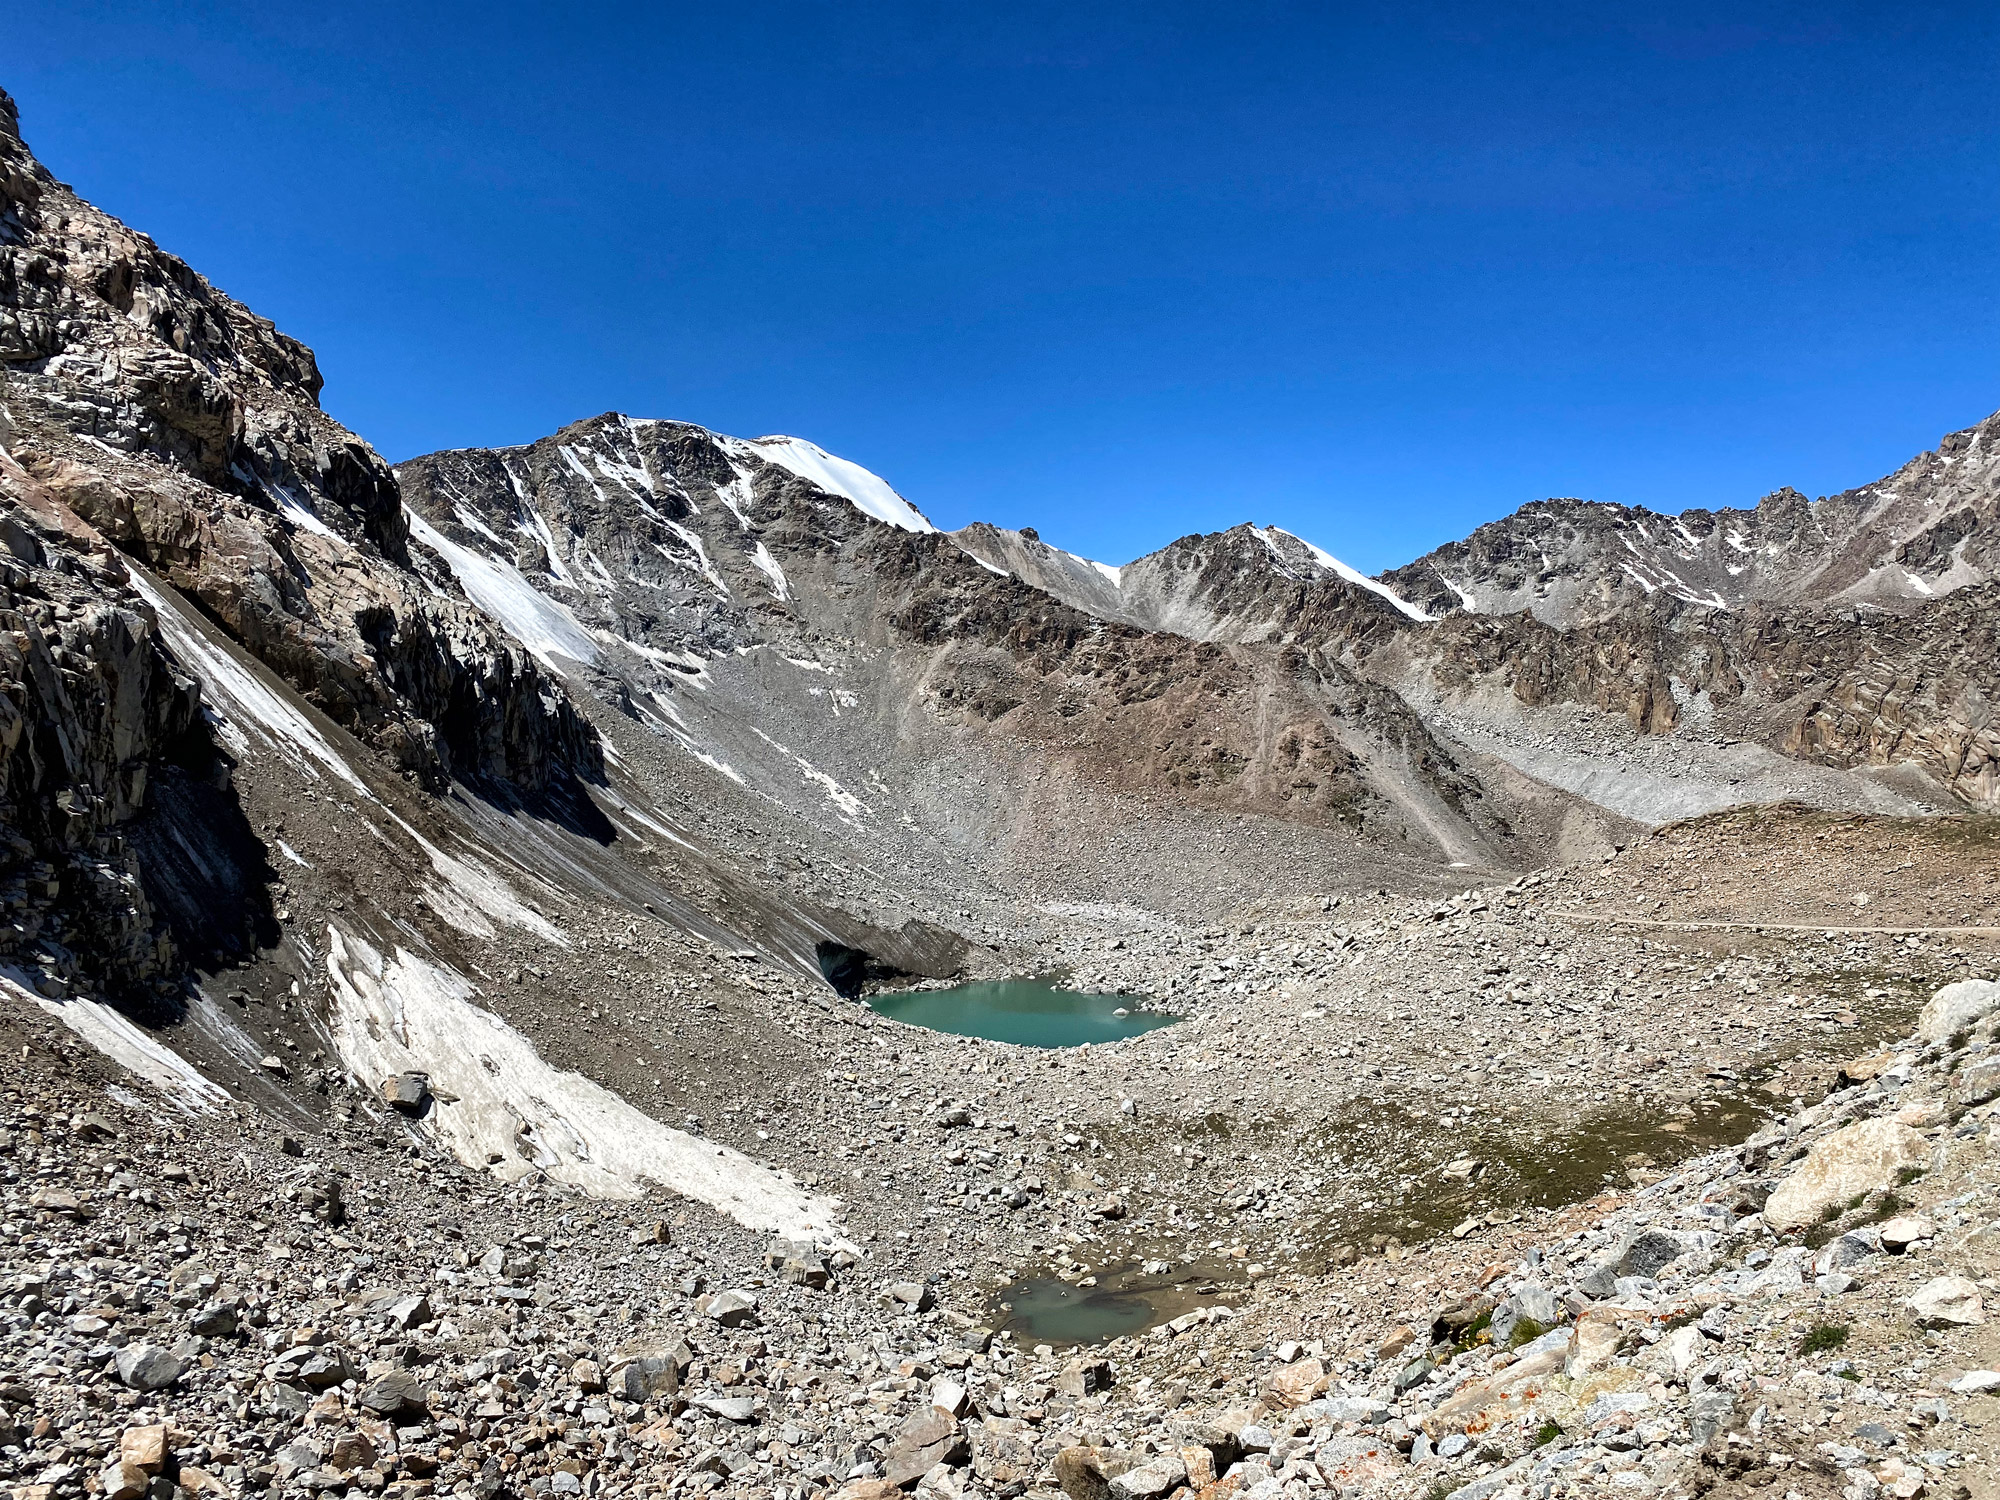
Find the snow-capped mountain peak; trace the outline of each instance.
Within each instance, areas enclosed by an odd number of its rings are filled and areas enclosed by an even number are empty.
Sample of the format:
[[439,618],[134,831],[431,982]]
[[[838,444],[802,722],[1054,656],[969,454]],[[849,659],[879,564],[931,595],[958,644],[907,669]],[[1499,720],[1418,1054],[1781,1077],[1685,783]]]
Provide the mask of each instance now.
[[855,463],[832,454],[808,440],[792,436],[774,435],[741,442],[742,446],[759,457],[805,479],[830,494],[841,495],[870,517],[909,531],[927,533],[938,529],[881,477]]

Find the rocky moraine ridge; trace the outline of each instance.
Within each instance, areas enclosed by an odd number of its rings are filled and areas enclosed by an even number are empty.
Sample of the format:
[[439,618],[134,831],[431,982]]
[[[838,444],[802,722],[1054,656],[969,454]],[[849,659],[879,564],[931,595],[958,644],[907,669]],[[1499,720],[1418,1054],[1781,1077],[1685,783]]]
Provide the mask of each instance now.
[[[1698,1494],[1981,1496],[1992,1492],[1996,944],[1992,422],[1848,495],[1676,516],[1543,502],[1379,579],[1278,528],[1242,525],[1111,568],[993,525],[944,533],[877,475],[806,442],[605,413],[523,446],[385,461],[322,412],[313,354],[38,164],[0,97],[0,1474],[19,1496],[720,1494],[765,1500],[1184,1500]],[[1091,1047],[1028,1048],[902,1026],[863,1003],[882,990],[1048,973],[1175,1022]],[[1078,1308],[1117,1325],[1070,1341]]]

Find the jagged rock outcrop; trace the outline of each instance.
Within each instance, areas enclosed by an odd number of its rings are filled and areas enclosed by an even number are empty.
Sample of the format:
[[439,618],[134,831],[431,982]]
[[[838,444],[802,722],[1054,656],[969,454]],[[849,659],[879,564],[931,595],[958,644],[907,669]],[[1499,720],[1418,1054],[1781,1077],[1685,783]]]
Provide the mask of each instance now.
[[951,533],[953,542],[990,568],[1004,572],[1076,608],[1105,619],[1139,623],[1129,612],[1120,587],[1122,570],[1063,551],[1043,541],[1033,528],[1013,530],[978,521]]
[[169,1013],[184,966],[231,958],[275,938],[260,845],[244,818],[189,665],[175,658],[147,601],[163,579],[334,720],[427,787],[466,777],[531,795],[598,768],[596,736],[531,652],[410,569],[406,520],[394,475],[366,444],[318,410],[319,374],[310,350],[213,287],[181,261],[79,198],[37,163],[21,140],[13,102],[0,93],[0,543],[0,695],[1,960],[19,960],[45,984],[111,994],[136,1012]]
[[1120,592],[1130,618],[1149,629],[1172,631],[1199,639],[1315,643],[1339,641],[1364,651],[1428,616],[1392,590],[1349,567],[1313,545],[1278,528],[1242,524],[1222,532],[1185,537],[1126,566],[1120,573]]
[[333,718],[429,785],[453,776],[496,777],[533,791],[596,761],[592,734],[530,656],[460,602],[434,596],[408,569],[406,520],[394,476],[370,448],[317,408],[321,379],[310,350],[216,289],[177,258],[77,197],[36,162],[22,143],[12,102],[0,94],[0,387],[6,409],[0,444],[63,506],[180,589]]
[[52,987],[88,975],[120,995],[142,997],[169,973],[176,954],[146,895],[141,867],[123,832],[143,812],[162,777],[206,774],[214,757],[198,686],[164,650],[151,610],[133,589],[117,552],[60,508],[18,465],[0,455],[0,758],[0,962],[30,961]]

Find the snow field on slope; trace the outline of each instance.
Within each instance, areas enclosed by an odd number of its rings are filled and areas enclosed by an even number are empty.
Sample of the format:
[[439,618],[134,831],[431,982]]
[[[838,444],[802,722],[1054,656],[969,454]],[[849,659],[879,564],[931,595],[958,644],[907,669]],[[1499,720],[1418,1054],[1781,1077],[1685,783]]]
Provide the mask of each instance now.
[[[1385,584],[1362,573],[1311,542],[1274,526],[1269,532],[1288,537],[1304,546],[1321,566],[1332,571],[1349,583],[1367,590],[1383,598],[1407,617],[1420,622],[1429,622],[1437,618],[1402,597]],[[1260,537],[1276,552],[1269,533],[1259,532]]]
[[28,976],[17,968],[0,969],[0,989],[19,1001],[33,1004],[57,1019],[97,1051],[151,1085],[184,1112],[213,1114],[232,1102],[227,1091],[201,1074],[192,1064],[107,1004],[78,996],[55,1001],[34,992]]
[[854,463],[830,454],[802,438],[772,435],[743,443],[752,453],[807,480],[826,492],[843,497],[873,518],[912,532],[932,532],[937,529],[913,506],[880,477]]
[[207,706],[224,718],[235,740],[230,749],[241,755],[254,734],[313,780],[320,778],[314,762],[328,770],[362,796],[374,801],[363,782],[342,756],[297,709],[196,628],[173,599],[143,570],[134,565],[129,570],[133,586],[152,608],[169,645],[201,681]]
[[470,600],[552,670],[559,670],[551,658],[557,654],[587,666],[598,661],[598,647],[590,635],[566,607],[542,594],[513,566],[452,542],[415,512],[405,507],[411,537],[436,554],[456,576]]
[[398,948],[386,958],[366,942],[331,925],[326,965],[333,989],[332,1032],[342,1060],[368,1087],[402,1071],[427,1073],[437,1099],[424,1124],[464,1164],[485,1170],[492,1154],[503,1160],[489,1169],[511,1181],[538,1171],[597,1196],[631,1200],[652,1184],[708,1204],[749,1228],[818,1241],[837,1238],[838,1200],[810,1194],[783,1174],[739,1152],[665,1125],[581,1074],[558,1069],[545,1060],[527,1037],[472,1001],[473,988],[460,974]]

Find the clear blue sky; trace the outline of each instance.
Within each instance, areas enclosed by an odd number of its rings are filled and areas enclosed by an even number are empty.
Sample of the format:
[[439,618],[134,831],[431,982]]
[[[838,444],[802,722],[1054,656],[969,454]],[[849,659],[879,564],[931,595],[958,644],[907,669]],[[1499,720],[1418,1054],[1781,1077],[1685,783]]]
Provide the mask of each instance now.
[[1747,502],[1784,483],[1816,495],[1863,482],[2000,406],[1999,50],[1992,6],[1218,5],[313,4],[69,0],[14,10],[1,83],[17,95],[27,138],[53,170],[318,350],[329,409],[394,460],[436,447],[521,442],[603,409],[688,419],[742,435],[795,432],[879,471],[944,526],[991,518],[1109,561],[1243,519],[1283,524],[1376,571],[1534,498],[1564,493],[1668,508]]

